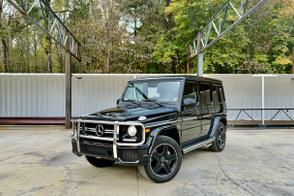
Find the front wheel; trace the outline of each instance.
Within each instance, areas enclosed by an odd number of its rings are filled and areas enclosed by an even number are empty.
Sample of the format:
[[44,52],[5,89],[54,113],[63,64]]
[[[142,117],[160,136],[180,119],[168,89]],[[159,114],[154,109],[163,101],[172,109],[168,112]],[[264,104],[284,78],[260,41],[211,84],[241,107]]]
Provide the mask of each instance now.
[[139,169],[140,173],[141,173],[146,177],[157,183],[161,183],[169,181],[175,177],[179,170],[181,166],[182,158],[182,153],[180,148],[177,142],[171,138],[166,136],[159,136],[155,142],[150,154],[148,162],[145,166],[140,166]]
[[212,144],[210,148],[213,151],[219,152],[223,150],[225,146],[226,142],[226,128],[224,124],[222,123],[220,123],[217,130],[216,131],[215,136],[215,140]]
[[103,167],[107,167],[112,166],[115,162],[115,161],[103,159],[102,158],[98,158],[90,156],[85,156],[87,161],[92,165],[99,168]]

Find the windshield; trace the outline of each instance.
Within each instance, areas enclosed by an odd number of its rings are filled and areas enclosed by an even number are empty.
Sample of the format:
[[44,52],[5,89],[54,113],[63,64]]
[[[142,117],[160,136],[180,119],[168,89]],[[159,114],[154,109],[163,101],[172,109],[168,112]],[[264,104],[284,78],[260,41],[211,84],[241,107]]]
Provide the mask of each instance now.
[[160,103],[177,103],[179,99],[181,81],[164,81],[160,80],[162,81],[145,81],[139,82],[129,83],[124,95],[123,100],[124,101],[129,101],[131,100],[136,101],[140,101],[153,100]]

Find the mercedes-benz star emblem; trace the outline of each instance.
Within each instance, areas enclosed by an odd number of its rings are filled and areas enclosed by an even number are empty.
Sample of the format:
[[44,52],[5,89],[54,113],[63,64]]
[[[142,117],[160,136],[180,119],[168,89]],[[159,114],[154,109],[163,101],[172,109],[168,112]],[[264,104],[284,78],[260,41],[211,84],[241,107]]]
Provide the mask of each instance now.
[[99,124],[99,125],[96,126],[96,135],[100,137],[101,136],[104,134],[104,127],[103,126]]

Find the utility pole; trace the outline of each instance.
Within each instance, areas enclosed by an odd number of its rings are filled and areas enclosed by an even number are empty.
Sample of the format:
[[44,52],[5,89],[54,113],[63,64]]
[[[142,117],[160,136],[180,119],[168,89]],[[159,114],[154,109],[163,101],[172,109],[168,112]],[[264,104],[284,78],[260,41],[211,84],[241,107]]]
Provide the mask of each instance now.
[[[197,68],[198,76],[203,76],[204,71],[203,70],[203,64],[204,56],[204,52],[199,52],[197,55]],[[198,32],[197,37],[197,43],[198,49],[196,49],[200,51],[201,47],[200,49],[201,39],[202,33],[200,32]]]
[[67,129],[71,128],[72,107],[72,78],[71,59],[71,55],[69,51],[66,51],[65,54],[65,76],[66,74],[65,81],[66,91],[65,95],[66,99],[65,108],[65,126]]
[[203,68],[204,53],[198,53],[197,57],[197,61],[198,69],[197,68],[198,72],[198,76],[203,76],[204,73]]

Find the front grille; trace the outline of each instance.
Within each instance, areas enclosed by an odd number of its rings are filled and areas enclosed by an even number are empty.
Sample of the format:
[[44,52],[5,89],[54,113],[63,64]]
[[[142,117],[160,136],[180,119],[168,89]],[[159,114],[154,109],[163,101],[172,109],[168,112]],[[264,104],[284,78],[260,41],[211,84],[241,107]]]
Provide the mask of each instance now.
[[135,151],[125,150],[121,150],[120,152],[119,150],[119,154],[120,156],[122,161],[130,162],[134,162],[134,161],[138,160],[138,153]]
[[108,147],[101,147],[100,145],[100,147],[84,144],[82,144],[81,147],[81,152],[83,153],[96,155],[101,156],[112,157],[113,155],[113,149]]
[[91,145],[99,147],[104,147],[111,148],[113,147],[113,143],[108,141],[104,141],[102,142],[98,140],[95,139],[81,138],[80,141],[81,144]]
[[[79,120],[75,122],[78,123],[76,127],[78,139],[82,141],[86,139],[89,141],[85,142],[90,145],[100,146],[96,144],[100,143],[98,142],[112,144],[114,147],[115,145],[122,146],[135,146],[140,145],[144,143],[145,139],[144,125],[138,122],[110,122],[106,121],[86,120]],[[128,126],[135,126],[137,129],[137,135],[133,137],[130,137],[127,132]],[[117,129],[117,134],[115,134],[114,129]]]
[[[84,123],[86,122],[82,123],[81,122],[80,129],[81,133],[86,136],[93,136],[98,137],[113,138],[114,126],[115,125],[106,124],[88,123]],[[97,131],[98,130],[97,126],[102,127],[103,131],[103,133],[102,134]]]

